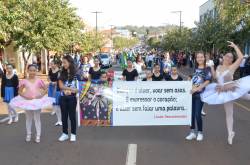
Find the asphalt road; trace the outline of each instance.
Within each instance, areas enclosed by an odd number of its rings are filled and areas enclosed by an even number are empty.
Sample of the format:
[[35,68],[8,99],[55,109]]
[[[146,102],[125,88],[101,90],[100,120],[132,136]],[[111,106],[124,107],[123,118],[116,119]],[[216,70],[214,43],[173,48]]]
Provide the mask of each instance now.
[[[0,165],[93,165],[125,165],[128,153],[128,144],[137,144],[136,165],[250,165],[250,103],[246,101],[239,101],[235,106],[234,116],[235,122],[235,129],[236,135],[232,146],[227,145],[227,134],[225,120],[225,114],[222,106],[205,106],[205,110],[207,115],[204,119],[204,141],[200,142],[193,141],[189,142],[184,139],[189,131],[189,127],[185,126],[168,126],[146,127],[80,127],[78,130],[77,142],[74,143],[66,142],[61,143],[57,141],[62,129],[53,125],[55,121],[55,117],[47,113],[42,113],[42,132],[41,143],[37,144],[33,142],[25,143],[25,118],[24,114],[20,114],[20,121],[16,124],[9,126],[5,124],[0,124]],[[0,106],[1,110],[3,112],[3,106]],[[6,116],[0,115],[0,119]]]

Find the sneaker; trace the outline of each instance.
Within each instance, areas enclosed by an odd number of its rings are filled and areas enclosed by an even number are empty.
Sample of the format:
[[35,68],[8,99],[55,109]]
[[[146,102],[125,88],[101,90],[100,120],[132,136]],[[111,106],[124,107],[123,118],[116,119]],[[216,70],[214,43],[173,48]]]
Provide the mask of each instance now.
[[204,138],[202,133],[198,133],[196,141],[197,140],[198,141],[202,141],[203,139]]
[[75,142],[76,140],[76,135],[75,134],[71,134],[70,140],[71,142]]
[[63,133],[58,140],[61,142],[65,141],[69,139],[69,136],[67,134]]
[[14,122],[17,123],[19,119],[18,114],[15,116]]
[[53,110],[51,113],[52,116],[56,114],[55,110],[54,112]]
[[31,135],[27,135],[26,138],[26,142],[30,142],[31,140]]
[[57,122],[56,121],[55,126],[62,126],[62,122]]
[[12,124],[13,120],[11,116],[7,124],[9,125]]
[[235,135],[235,132],[233,132],[229,134],[228,139],[228,144],[231,145],[233,144],[233,139]]
[[196,138],[196,134],[193,132],[191,132],[186,138],[186,140],[192,140]]
[[40,136],[36,136],[35,142],[38,143],[40,143]]

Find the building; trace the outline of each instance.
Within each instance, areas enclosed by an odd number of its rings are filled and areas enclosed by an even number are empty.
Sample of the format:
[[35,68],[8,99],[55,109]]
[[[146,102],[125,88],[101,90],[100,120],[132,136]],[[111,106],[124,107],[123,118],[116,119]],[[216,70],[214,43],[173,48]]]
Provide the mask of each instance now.
[[115,33],[112,35],[115,37],[120,37],[131,38],[132,36],[132,34],[129,30],[125,29],[121,29],[117,28],[116,30],[115,28]]
[[[204,3],[204,4],[199,7],[199,14],[200,22],[201,22],[205,19],[210,17],[211,18],[216,18],[218,15],[214,1],[215,0],[208,0],[208,1]],[[249,39],[244,45],[244,54],[246,54],[250,55],[250,37],[249,35]],[[248,0],[241,0],[243,1],[241,2],[245,1],[244,2],[246,5],[249,4],[250,1]],[[240,25],[235,29],[236,31],[241,30],[242,27]]]
[[199,10],[199,14],[200,22],[201,22],[205,19],[209,17],[216,18],[218,16],[218,12],[216,10],[215,5],[213,0],[208,0],[208,1],[204,3],[204,4],[200,6]]

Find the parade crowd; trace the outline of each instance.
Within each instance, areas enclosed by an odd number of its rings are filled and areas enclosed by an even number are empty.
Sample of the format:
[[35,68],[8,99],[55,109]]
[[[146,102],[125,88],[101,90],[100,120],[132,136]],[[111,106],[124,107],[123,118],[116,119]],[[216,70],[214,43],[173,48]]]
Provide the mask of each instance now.
[[[152,51],[139,53],[129,51],[121,53],[117,53],[114,57],[114,61],[123,68],[121,80],[126,81],[183,81],[184,78],[178,72],[179,68],[184,67],[193,69],[193,74],[188,75],[188,81],[192,81],[193,87],[191,92],[192,96],[192,114],[190,132],[185,140],[193,140],[202,141],[204,138],[202,111],[204,103],[211,104],[223,104],[226,114],[226,122],[228,134],[228,144],[232,145],[235,134],[233,127],[233,102],[240,98],[250,100],[250,75],[250,58],[243,55],[239,47],[232,42],[228,42],[229,46],[235,51],[215,56],[209,53],[197,52],[195,54],[187,53],[162,52]],[[105,83],[108,81],[112,81],[108,74],[107,70],[102,67],[101,60],[92,56],[90,53],[86,55],[65,55],[60,58],[56,56],[50,59],[50,68],[48,76],[48,83],[38,78],[37,73],[40,67],[39,64],[30,64],[27,68],[28,74],[27,78],[20,80],[14,70],[14,66],[10,64],[6,64],[5,69],[0,65],[0,69],[2,73],[1,94],[3,100],[8,106],[9,117],[8,124],[12,124],[14,122],[18,122],[18,116],[17,109],[25,110],[26,120],[26,142],[30,142],[32,137],[32,122],[34,119],[36,130],[35,142],[39,143],[41,139],[41,122],[40,115],[42,109],[46,109],[52,107],[53,110],[51,114],[56,114],[57,120],[55,126],[62,126],[62,133],[57,140],[62,141],[70,140],[72,142],[76,141],[77,128],[76,121],[76,114],[77,98],[79,91],[78,81],[90,81],[96,83]],[[240,71],[240,79],[234,80],[234,73],[239,69]],[[68,119],[70,119],[71,133],[68,132]],[[147,76],[142,77],[143,73]]]

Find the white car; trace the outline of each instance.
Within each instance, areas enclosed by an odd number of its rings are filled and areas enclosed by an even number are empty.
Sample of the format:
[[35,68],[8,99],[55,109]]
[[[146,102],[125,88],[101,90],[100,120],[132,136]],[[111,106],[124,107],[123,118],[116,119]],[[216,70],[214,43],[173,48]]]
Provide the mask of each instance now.
[[101,65],[104,69],[104,67],[108,67],[108,68],[112,67],[112,59],[110,55],[106,53],[101,53],[103,54],[99,54],[98,57],[101,63]]

